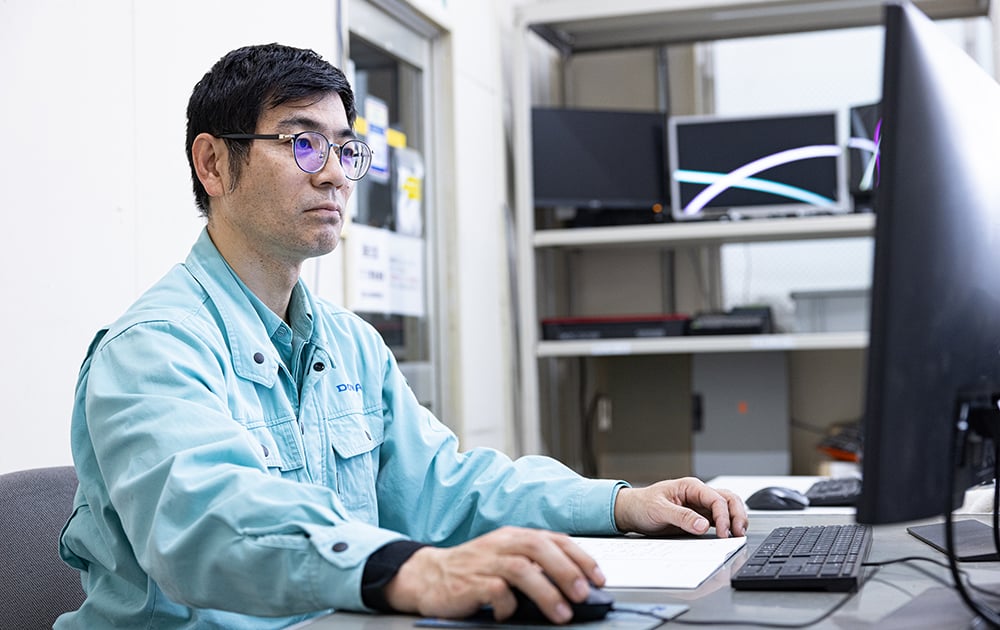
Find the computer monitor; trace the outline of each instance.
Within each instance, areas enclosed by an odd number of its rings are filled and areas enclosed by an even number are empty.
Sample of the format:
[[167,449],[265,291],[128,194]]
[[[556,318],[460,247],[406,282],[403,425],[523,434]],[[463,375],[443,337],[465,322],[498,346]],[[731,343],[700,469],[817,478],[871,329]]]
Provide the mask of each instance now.
[[997,429],[997,402],[1000,392],[1000,86],[917,9],[907,3],[886,6],[884,74],[881,107],[880,180],[877,188],[874,262],[863,435],[863,490],[857,506],[857,521],[867,524],[898,523],[950,513],[960,505],[966,489],[995,475],[990,437]]
[[788,114],[739,117],[733,116],[672,116],[668,121],[668,160],[671,170],[670,184],[671,214],[675,220],[793,216],[821,213],[841,213],[851,211],[845,180],[844,153],[839,131],[839,111],[823,111]]
[[666,114],[662,112],[537,107],[532,109],[532,146],[534,205],[538,207],[564,207],[611,211],[622,210],[641,210],[661,212],[667,209],[667,191],[664,143]]
[[878,181],[878,146],[880,141],[881,125],[880,106],[877,102],[849,107],[848,112],[848,188],[856,211],[871,211],[874,201],[874,191]]

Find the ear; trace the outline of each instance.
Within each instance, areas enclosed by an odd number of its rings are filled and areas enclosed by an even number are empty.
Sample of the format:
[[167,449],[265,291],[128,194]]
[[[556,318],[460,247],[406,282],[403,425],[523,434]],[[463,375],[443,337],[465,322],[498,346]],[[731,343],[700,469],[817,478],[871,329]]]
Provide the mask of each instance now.
[[226,190],[226,182],[228,178],[227,158],[228,154],[224,141],[207,133],[201,133],[194,140],[192,146],[192,158],[195,171],[198,177],[209,196],[216,197],[222,196]]

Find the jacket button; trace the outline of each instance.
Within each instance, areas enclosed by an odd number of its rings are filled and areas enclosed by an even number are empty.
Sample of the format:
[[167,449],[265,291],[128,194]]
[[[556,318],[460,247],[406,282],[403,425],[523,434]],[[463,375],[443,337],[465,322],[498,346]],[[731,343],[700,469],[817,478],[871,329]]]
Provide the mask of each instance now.
[[348,544],[345,542],[337,542],[332,547],[333,552],[342,552],[348,549]]
[[262,445],[264,444],[260,445],[262,446],[264,456],[266,459],[269,455],[269,450],[266,445]]
[[253,357],[254,361],[258,364],[263,364],[265,360],[265,358],[263,354],[259,352],[258,352],[253,355]]
[[325,367],[324,363],[320,362],[316,362],[313,366],[314,371],[319,372],[324,371]]

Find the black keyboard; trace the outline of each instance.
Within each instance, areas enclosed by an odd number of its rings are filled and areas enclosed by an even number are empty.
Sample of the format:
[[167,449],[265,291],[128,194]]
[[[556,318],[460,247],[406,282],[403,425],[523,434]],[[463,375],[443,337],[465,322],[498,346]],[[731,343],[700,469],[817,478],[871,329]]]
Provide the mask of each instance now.
[[810,506],[854,506],[861,492],[861,479],[854,477],[844,477],[818,480],[805,493],[809,501]]
[[871,549],[872,529],[869,525],[845,524],[802,527],[778,527],[773,530],[731,579],[732,588],[746,590],[819,590],[845,592],[855,590],[860,584],[862,565]]

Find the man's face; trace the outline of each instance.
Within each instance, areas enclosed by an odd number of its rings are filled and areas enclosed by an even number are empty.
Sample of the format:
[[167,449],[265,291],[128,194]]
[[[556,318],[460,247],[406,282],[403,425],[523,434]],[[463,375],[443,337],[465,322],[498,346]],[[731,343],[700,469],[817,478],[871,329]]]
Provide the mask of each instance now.
[[[214,238],[222,237],[242,248],[246,254],[257,258],[263,264],[298,265],[307,258],[329,253],[338,245],[343,223],[343,214],[355,182],[346,178],[335,151],[331,149],[327,164],[317,173],[306,173],[296,165],[289,141],[254,140],[235,190],[214,199],[209,225]],[[340,96],[334,92],[319,100],[287,103],[265,111],[258,121],[256,133],[269,134],[273,133],[292,134],[304,131],[318,131],[334,143],[340,144],[353,137]]]

